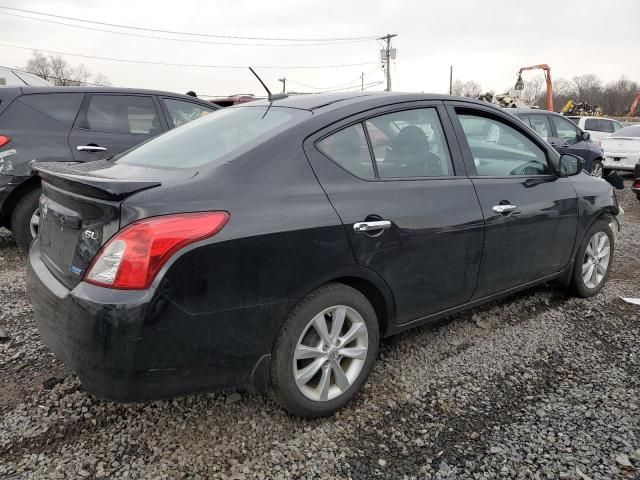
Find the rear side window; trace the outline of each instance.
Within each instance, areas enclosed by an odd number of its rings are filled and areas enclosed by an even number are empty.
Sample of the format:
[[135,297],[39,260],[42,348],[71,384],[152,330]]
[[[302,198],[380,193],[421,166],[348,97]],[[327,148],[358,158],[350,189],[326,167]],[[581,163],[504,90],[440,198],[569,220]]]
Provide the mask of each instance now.
[[371,118],[365,123],[374,147],[381,141],[373,140],[382,133],[388,138],[384,148],[374,148],[376,165],[380,178],[402,178],[452,176],[453,169],[449,151],[438,115],[435,108],[420,108],[422,109],[405,110]]
[[111,133],[158,135],[162,130],[155,106],[152,98],[148,96],[116,95],[94,95],[91,98],[83,120],[80,124],[81,128],[102,132]]
[[544,138],[552,137],[551,131],[552,132],[550,123],[547,115],[539,114],[526,115],[527,119],[528,118],[530,126],[541,136]]
[[320,141],[317,146],[319,150],[338,164],[351,173],[361,178],[370,179],[375,178],[375,175],[367,142],[362,124],[356,124],[339,131]]
[[550,173],[545,153],[541,148],[523,134],[503,122],[489,118],[470,114],[459,114],[458,116],[472,154],[478,176],[521,176],[542,175]]
[[216,110],[215,109],[191,102],[173,99],[163,98],[162,101],[166,107],[169,114],[169,119],[170,127],[178,127],[191,121],[202,117]]
[[45,94],[34,94],[24,95],[18,100],[46,115],[67,125],[72,125],[77,115],[84,96],[82,93],[49,93]]
[[232,107],[189,123],[179,128],[174,129],[130,151],[118,159],[118,163],[164,168],[192,168],[221,161],[230,154],[249,149],[274,136],[296,123],[312,115],[307,111],[294,109],[273,107]]

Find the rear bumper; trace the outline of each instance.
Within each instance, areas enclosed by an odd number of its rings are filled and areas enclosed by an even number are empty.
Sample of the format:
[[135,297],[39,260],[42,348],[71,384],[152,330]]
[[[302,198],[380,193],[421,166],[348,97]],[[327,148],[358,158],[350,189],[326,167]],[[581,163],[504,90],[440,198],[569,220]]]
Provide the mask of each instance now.
[[119,401],[139,401],[163,398],[200,391],[209,391],[224,388],[246,388],[263,392],[267,387],[269,360],[273,336],[258,327],[257,323],[280,314],[284,305],[250,307],[196,315],[186,313],[153,289],[142,291],[111,290],[81,282],[71,291],[54,277],[40,258],[37,239],[29,252],[27,279],[27,293],[33,305],[37,325],[42,338],[59,359],[78,374],[85,388],[98,397]]
[[[640,155],[636,154],[620,153],[607,153],[604,158],[603,163],[603,167],[605,168],[618,170],[633,171],[637,162],[640,160]],[[618,160],[613,160],[617,158]]]

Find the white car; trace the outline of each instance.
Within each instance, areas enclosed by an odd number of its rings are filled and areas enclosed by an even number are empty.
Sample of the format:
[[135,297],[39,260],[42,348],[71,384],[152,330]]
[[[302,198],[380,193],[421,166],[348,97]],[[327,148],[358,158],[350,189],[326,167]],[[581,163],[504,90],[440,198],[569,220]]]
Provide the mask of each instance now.
[[583,130],[589,132],[592,140],[599,144],[602,140],[623,127],[618,121],[611,119],[602,117],[582,116],[568,116],[567,118],[571,120]]
[[640,125],[635,125],[622,128],[614,133],[610,136],[603,139],[601,145],[604,152],[604,158],[603,167],[605,171],[610,170],[620,170],[633,171],[640,158]]

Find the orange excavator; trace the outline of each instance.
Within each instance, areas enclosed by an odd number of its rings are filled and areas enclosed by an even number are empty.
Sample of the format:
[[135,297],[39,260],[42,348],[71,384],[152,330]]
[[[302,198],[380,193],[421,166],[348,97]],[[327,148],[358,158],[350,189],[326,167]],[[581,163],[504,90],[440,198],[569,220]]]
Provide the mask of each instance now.
[[636,106],[637,108],[639,101],[640,103],[640,91],[638,91],[635,96],[627,114],[628,117],[633,117],[635,116]]
[[524,83],[522,77],[522,72],[526,70],[543,69],[546,82],[546,108],[549,112],[554,110],[553,104],[552,87],[551,75],[550,72],[550,67],[546,64],[541,64],[532,66],[519,68],[518,76],[514,89],[520,91],[524,89]]

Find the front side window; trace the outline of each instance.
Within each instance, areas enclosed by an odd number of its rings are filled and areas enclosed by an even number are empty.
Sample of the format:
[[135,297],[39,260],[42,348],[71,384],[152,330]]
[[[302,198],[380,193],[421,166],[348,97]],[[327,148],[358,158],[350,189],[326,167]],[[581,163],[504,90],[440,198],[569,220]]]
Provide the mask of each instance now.
[[366,121],[366,127],[373,144],[376,164],[380,178],[401,178],[450,176],[454,174],[452,163],[442,126],[435,108],[423,108],[396,112],[371,118]]
[[375,176],[368,146],[362,124],[358,123],[335,133],[318,142],[317,146],[319,150],[334,161],[339,165],[354,175],[366,179],[373,179]]
[[163,168],[193,168],[208,164],[212,165],[223,161],[229,154],[254,147],[311,115],[308,111],[274,107],[231,107],[174,129],[149,141],[130,151],[118,159],[117,163]]
[[616,132],[624,127],[619,123],[616,121],[612,121],[613,127],[613,131]]
[[152,98],[147,96],[117,95],[108,95],[101,94],[92,96],[81,127],[99,132],[132,134],[155,135],[161,134],[162,130],[155,106]]
[[576,140],[579,133],[579,131],[572,122],[569,121],[564,118],[553,115],[552,120],[556,128],[558,138],[568,140]]
[[458,114],[459,119],[473,157],[478,176],[521,176],[542,175],[550,173],[544,150],[523,134],[503,122],[486,117],[470,114]]
[[202,105],[191,102],[173,99],[163,98],[162,101],[165,105],[169,114],[170,125],[172,128],[181,126],[191,121],[202,117],[216,110]]

